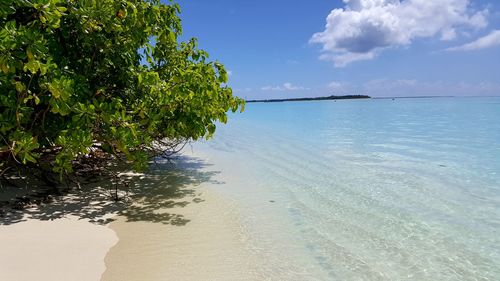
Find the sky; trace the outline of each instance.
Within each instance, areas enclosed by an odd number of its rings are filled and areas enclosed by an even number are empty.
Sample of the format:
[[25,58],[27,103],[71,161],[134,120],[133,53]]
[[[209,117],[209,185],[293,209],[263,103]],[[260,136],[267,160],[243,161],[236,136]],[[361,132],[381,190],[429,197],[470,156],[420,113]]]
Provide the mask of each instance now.
[[177,0],[181,7],[181,17],[184,31],[182,40],[193,37],[199,38],[199,47],[210,53],[210,59],[222,62],[230,72],[229,84],[237,96],[248,99],[307,97],[353,94],[365,94],[375,97],[402,96],[471,96],[500,95],[500,0],[293,0]]

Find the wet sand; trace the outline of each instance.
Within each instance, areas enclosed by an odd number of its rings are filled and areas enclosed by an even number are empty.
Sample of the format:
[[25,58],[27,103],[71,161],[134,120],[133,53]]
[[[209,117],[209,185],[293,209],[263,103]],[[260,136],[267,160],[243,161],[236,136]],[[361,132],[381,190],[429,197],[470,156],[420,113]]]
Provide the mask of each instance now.
[[[165,161],[154,164],[149,172],[142,176],[133,174],[128,175],[129,186],[123,186],[120,195],[127,199],[118,203],[110,200],[110,192],[114,186],[108,182],[101,182],[61,197],[54,198],[53,202],[30,207],[20,211],[13,211],[0,219],[0,280],[18,281],[31,280],[49,281],[56,280],[96,281],[201,280],[263,280],[255,268],[258,260],[247,249],[246,237],[240,227],[237,207],[217,192],[215,186],[221,184],[218,171],[214,171],[202,158],[186,155],[172,162]],[[34,191],[16,189],[14,194],[1,193],[3,200],[32,192]]]
[[[31,280],[49,281],[58,280],[94,281],[101,280],[107,281],[188,280],[260,280],[251,267],[255,262],[245,249],[245,238],[239,228],[236,209],[219,195],[205,187],[198,187],[195,192],[157,203],[164,206],[155,209],[150,213],[141,213],[145,210],[149,210],[148,203],[152,197],[144,197],[145,202],[138,200],[126,209],[116,211],[121,215],[110,213],[91,219],[83,217],[83,213],[76,215],[71,204],[67,204],[61,215],[49,215],[54,210],[45,205],[26,210],[26,214],[11,224],[0,225],[0,280],[18,281]],[[64,205],[56,203],[60,207]]]
[[127,218],[121,217],[110,225],[117,234],[120,239],[105,258],[107,269],[103,276],[102,281],[195,280],[261,280],[252,267],[256,263],[252,256],[245,250],[245,238],[241,233],[234,208],[217,194],[205,188],[201,188],[201,193],[198,197],[197,203],[165,210],[171,213],[175,213],[190,221],[183,224],[168,224],[139,221],[135,222],[127,222]]

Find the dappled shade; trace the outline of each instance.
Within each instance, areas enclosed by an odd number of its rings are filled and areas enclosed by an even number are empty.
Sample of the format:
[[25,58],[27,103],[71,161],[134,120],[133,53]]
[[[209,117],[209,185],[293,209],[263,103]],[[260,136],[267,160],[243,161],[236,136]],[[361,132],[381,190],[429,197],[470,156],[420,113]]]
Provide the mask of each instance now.
[[[199,203],[203,201],[197,188],[202,183],[219,184],[213,177],[219,172],[205,170],[210,165],[196,158],[185,156],[181,156],[171,162],[166,160],[160,160],[151,165],[150,170],[142,176],[130,176],[126,179],[127,185],[121,184],[119,193],[123,200],[115,201],[111,195],[115,188],[114,183],[108,178],[94,179],[77,190],[73,191],[63,190],[65,194],[58,196],[48,195],[43,187],[32,186],[29,190],[24,190],[26,194],[10,200],[0,201],[0,209],[3,209],[4,215],[0,219],[0,224],[4,225],[23,222],[29,219],[46,220],[59,219],[68,216],[75,216],[81,219],[87,219],[96,224],[105,224],[115,220],[108,214],[117,214],[125,217],[127,222],[136,222],[140,221],[184,226],[190,219],[171,211],[175,207],[183,207],[191,203]],[[9,197],[15,187],[4,186],[0,194],[0,198]],[[23,204],[28,205],[23,209],[19,210]],[[29,205],[31,203],[39,203],[39,205]]]

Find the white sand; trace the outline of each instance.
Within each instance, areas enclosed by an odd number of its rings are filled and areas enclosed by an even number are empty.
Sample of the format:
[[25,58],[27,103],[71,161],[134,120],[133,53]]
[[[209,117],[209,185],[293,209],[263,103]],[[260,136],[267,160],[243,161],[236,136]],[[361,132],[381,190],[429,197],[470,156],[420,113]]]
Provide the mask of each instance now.
[[103,276],[103,281],[141,281],[174,280],[178,281],[191,280],[263,280],[252,267],[256,264],[254,258],[245,249],[245,242],[240,230],[234,208],[217,194],[207,189],[202,189],[202,202],[189,204],[184,207],[177,207],[166,210],[170,213],[181,215],[190,222],[182,226],[148,222],[128,222],[122,217],[110,225],[117,233],[120,240],[111,250],[106,258],[107,270]]
[[119,241],[114,231],[107,227],[91,223],[86,220],[80,220],[72,215],[63,218],[47,221],[32,219],[9,225],[0,225],[0,280],[9,281],[53,281],[57,280],[72,281],[98,281],[105,270],[104,258],[108,250]]
[[[127,211],[107,200],[95,201],[95,197],[81,200],[79,196],[66,196],[64,200],[26,210],[24,217],[11,220],[0,218],[5,225],[0,225],[0,281],[50,281],[103,281],[212,280],[263,280],[255,270],[256,260],[246,249],[247,244],[238,221],[237,209],[217,193],[204,185],[180,185],[178,192],[187,191],[186,195],[169,195],[168,184],[150,186],[162,182],[140,181],[155,192],[149,193],[145,192],[144,202],[137,200]],[[109,224],[105,224],[111,217],[117,220]],[[123,216],[113,214],[124,210]],[[89,215],[94,222],[88,220]]]
[[[28,210],[24,218],[7,225],[0,225],[0,281],[22,281],[26,280],[49,281],[102,281],[225,280],[265,280],[256,268],[258,259],[245,248],[249,246],[244,233],[240,228],[238,210],[211,187],[212,174],[193,158],[177,164],[178,170],[167,165],[130,185],[134,204],[123,209],[126,205],[117,205],[102,197],[101,193],[82,193],[56,203],[38,207],[32,212]],[[109,224],[104,224],[111,217],[117,220]],[[122,215],[113,216],[117,212]]]

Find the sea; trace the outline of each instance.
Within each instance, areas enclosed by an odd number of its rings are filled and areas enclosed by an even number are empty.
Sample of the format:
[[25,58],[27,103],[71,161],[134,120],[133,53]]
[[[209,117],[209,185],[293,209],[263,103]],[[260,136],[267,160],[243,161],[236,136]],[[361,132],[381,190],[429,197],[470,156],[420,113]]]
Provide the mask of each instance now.
[[193,144],[189,149],[206,157],[209,167],[216,175],[211,188],[237,205],[241,238],[245,243],[247,251],[262,261],[256,270],[268,280],[500,280],[500,98],[476,97],[380,99],[266,103],[248,103],[243,113],[230,114],[228,124],[218,124],[214,138]]

